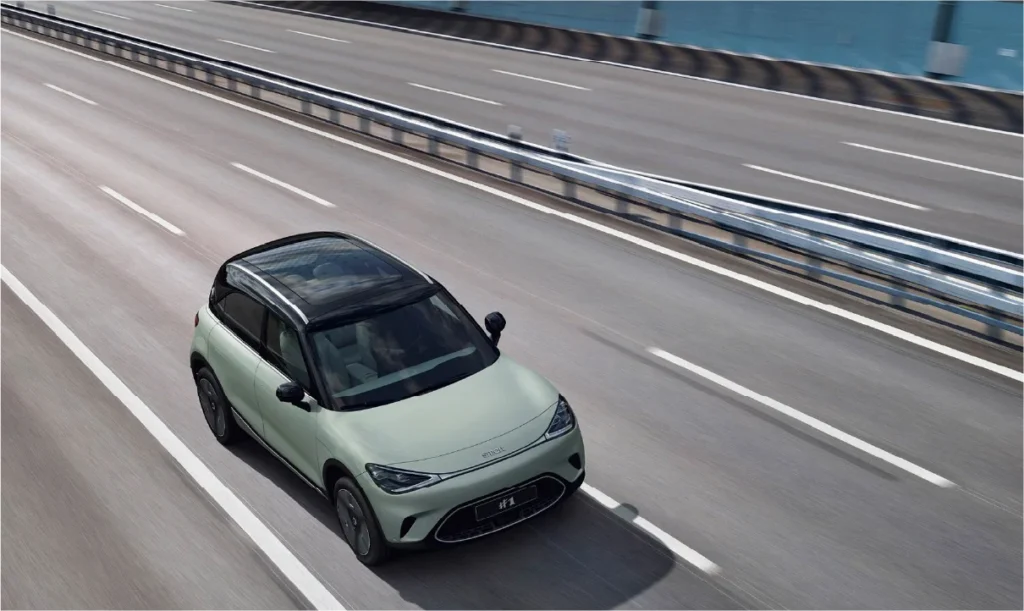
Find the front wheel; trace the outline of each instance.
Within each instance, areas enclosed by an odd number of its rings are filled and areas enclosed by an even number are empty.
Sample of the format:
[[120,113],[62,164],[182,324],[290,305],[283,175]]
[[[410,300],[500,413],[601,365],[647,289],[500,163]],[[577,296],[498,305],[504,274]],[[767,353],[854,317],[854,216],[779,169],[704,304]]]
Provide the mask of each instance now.
[[387,546],[373,512],[362,492],[352,479],[346,477],[338,480],[335,485],[333,494],[335,509],[344,538],[360,562],[369,567],[384,563],[390,555],[390,550]]

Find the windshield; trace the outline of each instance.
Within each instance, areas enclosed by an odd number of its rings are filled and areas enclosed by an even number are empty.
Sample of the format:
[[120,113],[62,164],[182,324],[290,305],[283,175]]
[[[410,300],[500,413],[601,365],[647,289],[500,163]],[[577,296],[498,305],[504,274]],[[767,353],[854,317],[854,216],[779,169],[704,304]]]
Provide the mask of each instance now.
[[443,291],[414,303],[356,322],[311,334],[335,408],[352,409],[386,404],[441,388],[476,373],[492,364],[497,358],[497,353],[489,341],[455,303]]

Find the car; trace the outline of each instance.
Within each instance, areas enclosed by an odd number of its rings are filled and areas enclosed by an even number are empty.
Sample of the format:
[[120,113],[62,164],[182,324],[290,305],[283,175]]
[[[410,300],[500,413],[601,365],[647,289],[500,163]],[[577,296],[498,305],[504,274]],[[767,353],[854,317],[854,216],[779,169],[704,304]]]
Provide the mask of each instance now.
[[196,312],[189,360],[202,411],[215,440],[227,445],[250,436],[334,505],[343,538],[361,563],[374,566],[387,560],[394,549],[436,547],[473,540],[512,527],[554,507],[577,491],[585,479],[585,450],[580,425],[570,404],[547,379],[521,365],[497,349],[506,321],[498,311],[485,316],[486,332],[440,282],[364,239],[341,232],[311,232],[276,239],[231,257],[218,268],[206,304]]

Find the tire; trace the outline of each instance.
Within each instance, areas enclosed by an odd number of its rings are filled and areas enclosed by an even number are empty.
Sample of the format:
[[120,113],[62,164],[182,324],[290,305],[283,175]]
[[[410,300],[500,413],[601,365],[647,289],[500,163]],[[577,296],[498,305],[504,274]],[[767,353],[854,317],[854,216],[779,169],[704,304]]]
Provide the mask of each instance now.
[[216,377],[208,367],[203,367],[196,375],[195,379],[200,405],[209,428],[219,443],[226,446],[230,445],[238,441],[244,435],[231,412],[230,406]]
[[373,511],[361,490],[351,478],[343,477],[336,482],[333,491],[334,507],[342,532],[342,536],[360,562],[367,566],[377,566],[387,561],[391,551],[387,545]]

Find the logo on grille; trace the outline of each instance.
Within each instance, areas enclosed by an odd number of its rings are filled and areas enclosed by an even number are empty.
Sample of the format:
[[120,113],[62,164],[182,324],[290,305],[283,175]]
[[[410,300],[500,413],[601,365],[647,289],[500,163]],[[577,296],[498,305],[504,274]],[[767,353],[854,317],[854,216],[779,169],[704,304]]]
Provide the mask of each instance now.
[[499,509],[504,510],[513,507],[515,504],[515,498],[513,497],[503,498],[499,503]]
[[486,458],[492,457],[504,452],[504,447],[498,447],[483,453],[481,457]]

